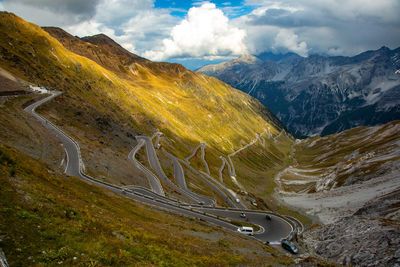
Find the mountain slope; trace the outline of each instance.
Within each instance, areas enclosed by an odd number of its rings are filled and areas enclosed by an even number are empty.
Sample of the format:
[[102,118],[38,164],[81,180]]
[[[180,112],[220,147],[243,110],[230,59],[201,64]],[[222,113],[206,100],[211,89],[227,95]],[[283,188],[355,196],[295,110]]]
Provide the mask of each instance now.
[[[91,37],[81,38],[75,37],[64,31],[63,29],[54,27],[43,27],[43,29],[57,39],[66,48],[76,54],[89,58],[105,68],[119,74],[126,74],[127,70],[123,67],[138,62],[143,63],[149,61],[129,52],[124,49],[118,44],[105,35],[101,34]],[[103,56],[107,54],[107,57]]]
[[[134,136],[141,135],[151,136],[158,131],[164,132],[161,148],[183,159],[201,142],[207,143],[207,159],[211,174],[216,178],[221,164],[220,156],[224,156],[252,142],[257,135],[267,130],[273,136],[277,136],[283,127],[277,119],[256,100],[216,79],[190,71],[178,64],[154,63],[140,58],[128,52],[113,54],[113,51],[121,51],[121,47],[103,35],[83,38],[94,43],[88,42],[68,34],[59,29],[49,29],[62,43],[37,26],[26,22],[14,15],[2,12],[0,23],[0,49],[2,57],[1,66],[15,75],[33,83],[37,83],[63,91],[63,95],[37,109],[80,143],[86,173],[117,184],[148,186],[146,176],[134,166],[127,156],[132,148],[137,144]],[[198,176],[188,170],[187,176],[193,183],[191,189],[213,195],[213,191],[205,184],[200,182]],[[171,161],[164,153],[160,153],[161,164],[172,181],[173,167]],[[178,198],[183,197],[167,185],[166,190],[168,195]],[[140,151],[138,159],[146,165],[146,155]],[[283,163],[277,166],[276,172],[285,167]],[[260,176],[266,170],[260,170]]]
[[206,66],[198,71],[216,77],[238,89],[248,93],[258,99],[272,110],[283,123],[297,136],[309,136],[319,134],[324,135],[337,132],[357,126],[382,124],[400,118],[400,61],[400,48],[393,50],[383,47],[375,51],[369,51],[353,57],[327,57],[315,55],[305,58],[300,57],[294,54],[288,54],[275,57],[268,55],[261,55],[262,60],[244,61],[239,59],[230,63],[222,63],[217,66]]
[[[130,67],[136,78],[134,83],[129,80],[125,80],[95,64],[91,61],[73,54],[39,28],[20,19],[10,14],[2,13],[2,36],[1,46],[4,66],[18,72],[24,77],[51,87],[66,91],[70,95],[77,95],[82,92],[87,95],[87,100],[93,102],[92,106],[100,105],[105,108],[104,104],[99,103],[104,96],[108,97],[107,101],[119,101],[119,108],[128,111],[134,107],[136,111],[130,114],[140,113],[145,116],[156,120],[156,124],[161,128],[166,127],[176,135],[194,140],[204,140],[225,150],[231,150],[234,146],[231,140],[239,135],[249,140],[258,132],[269,125],[261,116],[259,112],[263,107],[250,98],[218,81],[189,71],[181,67],[177,68],[169,64],[169,80],[158,77],[159,69],[153,70],[135,62]],[[191,122],[205,127],[196,131],[184,131],[173,118],[177,118],[184,128],[193,127]],[[223,128],[225,133],[211,134],[217,141],[210,138],[210,132],[218,131]],[[228,121],[235,121],[235,126],[225,123]],[[127,95],[131,98],[120,98]],[[158,111],[151,107],[157,106]],[[214,127],[220,124],[224,127]],[[95,98],[88,97],[96,94]],[[240,106],[240,110],[234,107]],[[213,116],[212,120],[208,115]]]
[[[225,232],[201,222],[179,216],[136,203],[63,174],[66,160],[64,150],[55,136],[47,131],[21,108],[43,96],[31,92],[27,96],[1,97],[0,144],[0,195],[0,242],[9,262],[14,265],[39,265],[74,264],[103,266],[118,265],[166,265],[170,266],[205,265],[260,265],[266,262],[289,264],[291,260],[272,249],[240,235]],[[1,66],[8,70],[0,73],[10,78],[21,77],[26,85],[32,82],[63,90],[63,95],[36,110],[78,140],[87,172],[99,179],[121,184],[131,184],[147,186],[146,181],[127,159],[129,152],[136,143],[133,136],[142,134],[151,135],[158,128],[164,132],[162,146],[180,156],[187,152],[200,139],[190,126],[206,131],[198,133],[205,136],[210,130],[228,140],[209,147],[207,153],[219,164],[218,156],[224,154],[224,143],[228,145],[226,151],[240,148],[248,139],[253,140],[259,128],[265,126],[276,136],[280,128],[266,121],[268,113],[258,102],[220,82],[188,71],[178,65],[159,64],[159,68],[152,69],[134,62],[132,68],[135,72],[136,79],[124,78],[86,58],[73,53],[66,49],[55,39],[35,25],[26,22],[11,14],[0,13],[0,36]],[[171,115],[161,122],[162,115],[151,117],[152,112],[162,113],[168,104],[160,99],[171,100],[172,96],[180,101],[170,108],[181,109],[176,113],[185,118],[181,121]],[[228,132],[212,125],[202,126],[194,123],[212,124],[208,115],[212,115],[219,122],[224,115],[229,121],[225,122]],[[195,93],[202,99],[213,98],[219,104],[198,102]],[[27,156],[10,147],[15,147],[33,157]],[[180,126],[176,129],[170,125],[176,123]],[[140,160],[146,157],[142,150]],[[237,138],[229,141],[230,135]]]
[[291,259],[271,248],[237,234],[223,230],[195,220],[146,206],[74,178],[65,176],[59,172],[55,173],[48,165],[33,159],[13,149],[0,146],[0,237],[0,245],[4,251],[10,266],[53,266],[63,264],[69,266],[135,266],[154,265],[183,266],[194,265],[198,266],[223,265],[260,265],[267,261],[284,264],[290,263]]
[[377,266],[390,266],[400,262],[399,256],[400,250],[399,230],[400,222],[400,121],[394,121],[383,125],[372,127],[359,127],[323,137],[315,137],[296,142],[292,151],[293,162],[290,166],[276,176],[277,183],[276,196],[287,204],[315,218],[315,225],[304,232],[304,244],[308,249],[312,253],[339,264],[350,265]]

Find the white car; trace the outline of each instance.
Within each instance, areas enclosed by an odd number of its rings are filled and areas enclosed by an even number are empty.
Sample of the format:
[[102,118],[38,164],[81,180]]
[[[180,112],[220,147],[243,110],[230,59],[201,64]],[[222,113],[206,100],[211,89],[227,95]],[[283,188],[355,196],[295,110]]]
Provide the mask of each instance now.
[[252,236],[254,235],[254,231],[252,227],[242,226],[243,227],[239,227],[237,230],[238,232],[248,235]]

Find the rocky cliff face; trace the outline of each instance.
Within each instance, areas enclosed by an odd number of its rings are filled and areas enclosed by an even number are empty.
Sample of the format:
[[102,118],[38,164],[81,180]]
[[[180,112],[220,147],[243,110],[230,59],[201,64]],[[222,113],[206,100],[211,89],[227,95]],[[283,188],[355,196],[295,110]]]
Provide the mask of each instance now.
[[274,56],[267,54],[260,55],[257,60],[243,60],[237,59],[231,62],[203,67],[198,71],[213,76],[255,97],[274,112],[283,123],[295,134],[300,137],[320,134],[325,135],[358,126],[366,125],[370,126],[384,123],[400,118],[400,48],[393,50],[383,47],[375,51],[368,51],[354,57],[327,57],[314,55],[307,58],[303,58],[295,54],[289,54],[278,56]]
[[400,189],[391,193],[372,200],[354,214],[348,217],[342,218],[334,223],[327,225],[310,229],[303,234],[305,244],[312,253],[334,262],[348,266],[399,266],[400,262],[400,234],[399,225],[400,213],[399,211]]

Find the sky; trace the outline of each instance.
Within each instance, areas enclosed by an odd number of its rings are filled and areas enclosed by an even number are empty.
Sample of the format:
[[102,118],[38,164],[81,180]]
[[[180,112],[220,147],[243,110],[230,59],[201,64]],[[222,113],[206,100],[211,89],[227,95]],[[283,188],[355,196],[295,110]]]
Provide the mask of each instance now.
[[258,54],[264,52],[281,53],[294,52],[302,56],[314,54],[352,56],[367,50],[375,50],[385,45],[393,49],[400,46],[400,0],[235,0],[202,1],[184,0],[11,0],[0,0],[0,9],[12,12],[26,20],[42,26],[58,26],[72,34],[80,37],[102,33],[107,35],[135,54],[156,61],[178,62],[191,69],[195,69],[205,64],[216,63],[229,60],[245,54]]

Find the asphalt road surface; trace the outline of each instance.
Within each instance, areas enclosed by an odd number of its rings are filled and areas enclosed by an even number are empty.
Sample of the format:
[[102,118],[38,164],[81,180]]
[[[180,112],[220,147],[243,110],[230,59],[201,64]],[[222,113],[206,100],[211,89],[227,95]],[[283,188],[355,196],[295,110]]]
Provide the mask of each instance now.
[[195,197],[197,200],[198,198],[198,203],[203,203],[204,205],[211,206],[215,206],[215,200],[214,200],[210,198],[196,193],[190,190],[187,186],[184,173],[182,166],[177,158],[171,154],[165,151],[166,155],[173,161],[174,171],[174,178],[176,182],[182,190],[183,190],[188,194]]
[[[293,228],[286,220],[279,216],[269,213],[258,211],[243,211],[248,219],[248,221],[244,218],[240,217],[241,210],[235,210],[214,209],[210,209],[206,207],[199,207],[198,210],[206,211],[208,213],[232,219],[238,221],[246,222],[259,225],[264,228],[264,232],[259,234],[255,233],[254,237],[264,242],[267,241],[271,242],[276,241],[280,241],[280,239],[289,235]],[[271,220],[267,220],[266,217],[267,213],[271,218]]]
[[144,145],[145,145],[145,141],[143,140],[138,140],[137,146],[133,148],[129,154],[128,157],[134,164],[134,165],[144,173],[148,179],[152,191],[160,195],[165,196],[165,194],[161,184],[158,178],[149,170],[138,161],[136,160],[135,156],[138,150]]
[[[195,194],[189,190],[187,190],[178,187],[173,183],[170,180],[165,174],[162,168],[155,150],[151,138],[146,136],[135,136],[139,143],[143,143],[145,145],[147,158],[151,168],[154,170],[158,177],[159,177],[174,190],[180,193],[194,203],[197,204],[201,202],[205,204],[210,206],[215,205],[215,201],[206,197]],[[175,166],[174,164],[175,175],[179,180],[184,180],[183,171],[181,166]],[[154,178],[159,182],[158,178],[156,177]],[[159,192],[154,191],[157,193]],[[160,186],[161,188],[161,183]]]

